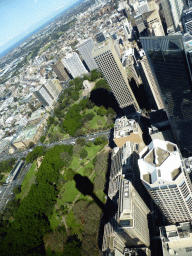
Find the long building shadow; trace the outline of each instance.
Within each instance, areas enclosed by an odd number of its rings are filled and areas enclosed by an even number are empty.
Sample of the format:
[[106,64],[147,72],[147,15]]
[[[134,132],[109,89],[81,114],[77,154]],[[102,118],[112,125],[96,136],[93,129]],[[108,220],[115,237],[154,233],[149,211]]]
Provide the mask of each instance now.
[[[108,196],[106,204],[105,202],[105,204],[95,195],[94,190],[94,186],[92,182],[90,181],[88,177],[80,175],[81,174],[77,174],[73,177],[76,183],[76,187],[84,196],[88,195],[91,196],[98,206],[99,206],[103,213],[103,215],[100,222],[100,228],[98,236],[98,245],[100,250],[102,250],[103,237],[104,229],[105,223],[106,225],[109,221],[113,224],[114,230],[117,230],[119,226],[120,227],[118,222],[116,220],[115,215],[117,214],[118,208],[117,200],[119,196],[119,192],[118,190],[112,201]],[[124,236],[123,232],[118,232],[118,236],[122,236],[122,240],[124,240]],[[136,237],[134,240],[135,244],[139,241]]]

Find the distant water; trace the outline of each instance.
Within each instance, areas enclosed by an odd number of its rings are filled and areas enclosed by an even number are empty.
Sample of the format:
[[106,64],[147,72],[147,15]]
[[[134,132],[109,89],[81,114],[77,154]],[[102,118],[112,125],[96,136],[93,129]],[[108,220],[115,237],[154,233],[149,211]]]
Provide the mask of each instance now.
[[0,58],[6,55],[11,51],[13,50],[28,39],[29,38],[37,33],[43,28],[45,27],[53,21],[64,13],[68,11],[70,9],[74,7],[84,1],[85,0],[81,0],[77,2],[71,6],[67,9],[65,9],[65,10],[54,17],[52,18],[48,21],[39,27],[35,30],[30,33],[22,39],[1,53],[0,54]]

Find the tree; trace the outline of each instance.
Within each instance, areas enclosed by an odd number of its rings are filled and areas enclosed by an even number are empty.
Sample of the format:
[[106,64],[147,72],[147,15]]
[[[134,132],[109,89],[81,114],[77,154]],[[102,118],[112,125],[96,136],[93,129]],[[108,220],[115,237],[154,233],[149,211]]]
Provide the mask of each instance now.
[[86,143],[87,148],[88,147],[91,147],[92,146],[92,142],[90,141]]
[[95,145],[101,145],[103,143],[103,139],[101,137],[97,137],[94,142]]
[[86,140],[83,138],[78,138],[76,141],[76,143],[82,146],[84,146],[86,144]]
[[34,148],[33,151],[32,151],[27,155],[26,160],[27,163],[31,163],[38,157],[45,155],[46,151],[46,148],[43,146],[38,146]]
[[97,114],[101,116],[103,116],[107,114],[107,111],[105,107],[103,106],[102,106],[97,110]]
[[74,135],[75,137],[84,136],[85,135],[85,131],[82,129],[78,129],[75,133]]
[[35,145],[33,141],[31,141],[28,146],[29,148],[33,148]]
[[21,191],[21,185],[16,185],[13,189],[13,194],[15,194],[15,195],[20,193]]
[[81,149],[80,154],[80,158],[83,159],[87,157],[88,156],[88,152],[84,149]]
[[107,115],[109,116],[110,115],[114,116],[116,113],[113,109],[109,107],[107,111]]
[[40,138],[40,142],[43,143],[44,143],[44,142],[46,138],[45,136],[41,136]]
[[68,166],[70,164],[72,157],[68,152],[65,151],[61,153],[60,156],[60,157],[64,163],[65,166]]
[[68,181],[69,179],[69,181],[73,180],[74,175],[75,175],[74,171],[70,168],[66,170],[65,174],[64,179]]

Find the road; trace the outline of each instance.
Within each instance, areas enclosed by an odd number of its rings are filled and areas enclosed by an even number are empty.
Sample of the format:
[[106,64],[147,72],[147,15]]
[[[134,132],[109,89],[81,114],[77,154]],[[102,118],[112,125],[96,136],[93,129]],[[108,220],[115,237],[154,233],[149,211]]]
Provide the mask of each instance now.
[[1,190],[0,197],[0,211],[2,211],[4,207],[7,203],[10,200],[14,198],[14,195],[12,193],[13,187],[16,185],[21,185],[27,173],[31,166],[31,164],[28,164],[24,166],[16,178],[16,179],[13,180],[12,183],[6,186],[0,186],[0,192]]
[[[25,177],[31,166],[31,164],[28,164],[23,167],[20,172],[14,180],[9,185],[5,186],[0,186],[0,211],[1,211],[5,208],[8,201],[14,198],[12,191],[15,185],[21,185]],[[50,144],[46,144],[38,143],[38,146],[45,146],[49,148],[54,146],[57,145],[63,145],[61,144],[70,145],[68,144],[74,145],[77,138],[72,138],[64,140],[55,142]],[[110,130],[106,131],[100,132],[94,134],[84,135],[86,136],[81,136],[81,138],[85,138],[86,141],[93,141],[98,137],[102,136],[106,136],[109,140],[110,134]],[[13,154],[1,157],[0,156],[0,161],[5,160],[7,160],[11,158],[16,158],[16,159],[24,157],[28,156],[27,155],[31,150],[29,149],[27,150]]]
[[[24,157],[28,156],[26,155],[32,150],[28,149],[27,150],[14,153],[15,154],[9,154],[1,156],[0,157],[0,161],[7,160],[12,158],[16,158],[16,159]],[[67,144],[65,145],[73,144],[71,145],[75,144],[75,142],[77,138],[69,138],[69,139],[57,141],[50,144],[43,144],[39,142],[37,145],[38,146],[52,147],[56,145]],[[93,141],[98,137],[105,135],[108,139],[110,135],[110,130],[106,130],[108,131],[104,131],[93,134],[85,135],[86,136],[81,136],[81,138],[85,138],[86,141]]]

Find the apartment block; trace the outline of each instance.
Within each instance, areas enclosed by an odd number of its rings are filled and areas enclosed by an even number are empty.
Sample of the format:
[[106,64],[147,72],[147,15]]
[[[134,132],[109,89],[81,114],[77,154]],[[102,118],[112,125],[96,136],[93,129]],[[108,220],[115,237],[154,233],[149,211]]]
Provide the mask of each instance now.
[[75,53],[68,54],[65,59],[62,59],[62,62],[64,65],[66,67],[73,77],[74,78],[79,77],[83,75],[88,73],[80,59],[77,53],[73,52]]
[[51,106],[53,104],[54,100],[54,98],[47,88],[46,89],[45,85],[42,85],[38,86],[34,92],[33,92],[36,98],[41,102],[44,107]]
[[69,77],[66,71],[65,72],[65,68],[62,62],[60,61],[59,61],[53,65],[52,64],[52,68],[55,73],[60,81],[64,82],[69,80]]
[[61,88],[60,84],[56,83],[55,81],[53,82],[52,80],[48,80],[46,84],[44,85],[47,90],[52,96],[54,99],[55,100],[57,99],[62,90],[62,86]]

